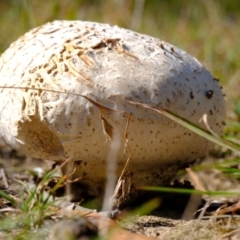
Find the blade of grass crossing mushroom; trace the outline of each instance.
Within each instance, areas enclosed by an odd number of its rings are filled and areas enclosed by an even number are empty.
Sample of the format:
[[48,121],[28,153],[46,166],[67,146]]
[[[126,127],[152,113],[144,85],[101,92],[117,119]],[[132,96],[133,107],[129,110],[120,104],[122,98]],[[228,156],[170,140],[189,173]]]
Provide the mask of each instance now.
[[90,102],[94,105],[101,109],[107,110],[115,112],[123,112],[105,106],[95,101],[87,96],[80,94],[67,92],[56,90],[47,89],[41,88],[29,87],[13,86],[0,86],[0,89],[16,89],[33,90],[40,90],[46,92],[59,93],[64,94],[68,94],[76,96],[79,96],[84,98]]
[[216,134],[214,134],[215,136],[212,135],[207,131],[199,127],[183,118],[167,110],[163,109],[157,109],[149,105],[136,102],[128,101],[130,103],[134,105],[138,105],[152,110],[157,112],[163,115],[176,122],[192,131],[201,136],[221,146],[236,152],[236,153],[240,154],[240,146],[237,145],[227,141],[221,137],[216,137]]

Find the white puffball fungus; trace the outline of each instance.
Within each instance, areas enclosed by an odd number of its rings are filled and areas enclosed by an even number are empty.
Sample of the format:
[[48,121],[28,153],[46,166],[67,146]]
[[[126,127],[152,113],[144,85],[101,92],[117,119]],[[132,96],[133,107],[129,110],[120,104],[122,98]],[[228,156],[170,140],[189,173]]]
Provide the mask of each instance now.
[[55,21],[29,31],[10,46],[2,55],[0,61],[0,85],[7,88],[0,88],[0,138],[12,146],[22,150],[31,156],[38,158],[63,161],[67,158],[71,158],[77,168],[75,176],[81,177],[82,181],[88,183],[99,193],[104,189],[106,176],[106,160],[109,156],[110,148],[116,148],[112,161],[116,161],[116,172],[119,177],[129,156],[130,157],[128,169],[132,178],[133,185],[153,185],[162,184],[169,180],[176,172],[180,168],[204,156],[214,144],[155,111],[131,102],[147,104],[157,109],[166,109],[204,128],[204,124],[199,122],[205,113],[208,117],[208,124],[214,132],[221,134],[225,117],[225,109],[223,95],[216,79],[195,58],[178,48],[158,39],[114,26],[90,22],[76,21]]

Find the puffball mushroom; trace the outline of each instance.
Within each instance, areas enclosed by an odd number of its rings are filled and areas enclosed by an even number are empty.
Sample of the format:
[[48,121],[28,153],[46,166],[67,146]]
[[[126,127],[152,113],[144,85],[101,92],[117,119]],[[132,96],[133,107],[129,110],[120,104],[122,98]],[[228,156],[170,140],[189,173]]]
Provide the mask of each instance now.
[[[142,185],[156,185],[165,184],[176,174],[177,170],[202,157],[213,147],[212,143],[159,113],[142,105],[145,104],[159,110],[164,109],[174,113],[204,128],[204,124],[200,120],[205,113],[208,117],[208,124],[215,133],[220,134],[225,120],[225,109],[223,95],[216,79],[196,59],[177,47],[155,38],[107,24],[79,21],[54,21],[29,31],[10,46],[2,55],[0,61],[0,124],[0,138],[15,148],[20,149],[32,157],[60,161],[70,158],[75,164],[76,170],[73,177],[80,177],[80,181],[88,186],[91,193],[98,195],[104,191],[107,174],[107,160],[110,156],[110,161],[116,161],[116,176],[119,177],[128,159],[128,170],[133,186]],[[113,149],[116,154],[109,154]]]

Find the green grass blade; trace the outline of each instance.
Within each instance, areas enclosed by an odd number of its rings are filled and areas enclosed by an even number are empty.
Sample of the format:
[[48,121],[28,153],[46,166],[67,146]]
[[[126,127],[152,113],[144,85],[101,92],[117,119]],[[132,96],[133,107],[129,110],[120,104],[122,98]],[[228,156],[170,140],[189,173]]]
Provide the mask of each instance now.
[[17,201],[15,199],[5,192],[1,190],[0,191],[0,196],[7,200],[8,201],[14,206],[18,205]]
[[214,136],[209,132],[205,130],[183,118],[167,110],[162,109],[160,110],[153,107],[149,105],[140,103],[134,102],[129,101],[130,103],[135,105],[139,105],[146,108],[153,110],[161,114],[174,121],[190,130],[203,137],[221,146],[236,152],[236,153],[240,154],[240,146],[231,142],[225,140],[224,138],[220,137]]
[[230,191],[232,192],[222,191],[204,191],[192,189],[174,188],[167,187],[151,186],[141,186],[136,189],[148,191],[155,191],[171,193],[191,194],[209,195],[209,196],[213,195],[220,196],[233,196],[240,195],[240,191],[234,191],[236,192]]

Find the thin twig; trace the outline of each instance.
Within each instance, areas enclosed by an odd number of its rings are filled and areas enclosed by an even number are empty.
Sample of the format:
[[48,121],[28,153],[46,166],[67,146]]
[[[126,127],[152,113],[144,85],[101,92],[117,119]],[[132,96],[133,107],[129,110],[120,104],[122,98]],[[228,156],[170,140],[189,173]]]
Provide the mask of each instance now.
[[6,177],[5,172],[3,168],[0,169],[0,174],[2,178],[5,188],[8,189],[9,187],[9,185]]

